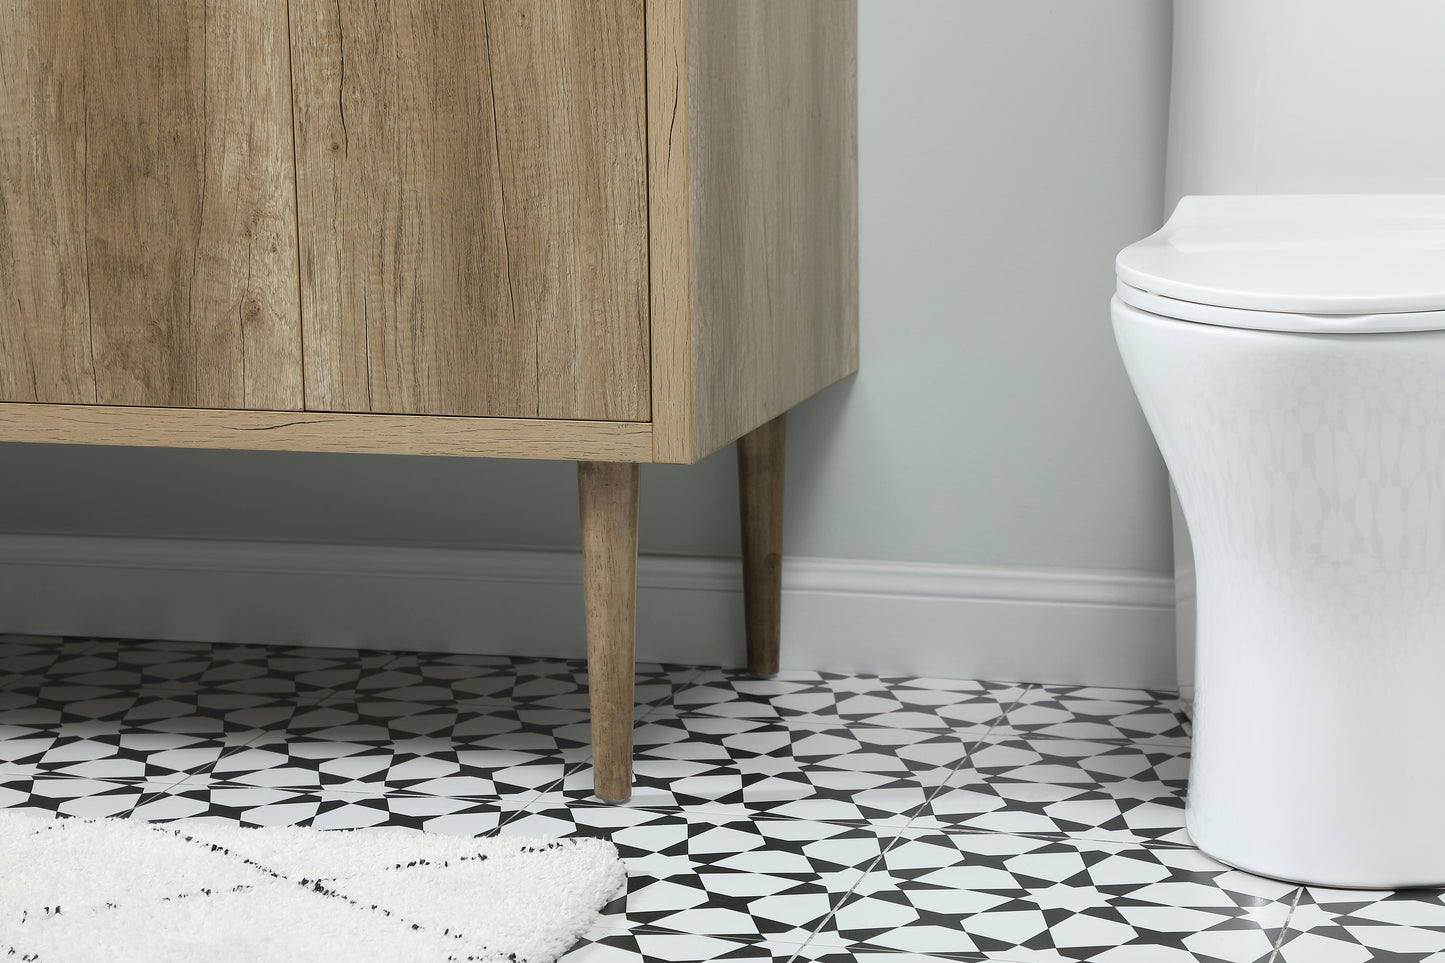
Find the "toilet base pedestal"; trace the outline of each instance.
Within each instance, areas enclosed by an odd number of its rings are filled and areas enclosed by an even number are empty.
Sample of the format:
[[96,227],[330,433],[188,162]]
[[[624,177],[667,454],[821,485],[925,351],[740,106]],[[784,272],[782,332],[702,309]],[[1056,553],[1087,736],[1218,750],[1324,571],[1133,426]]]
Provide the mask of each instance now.
[[1121,355],[1173,479],[1193,542],[1197,583],[1197,643],[1188,827],[1200,849],[1244,870],[1293,881],[1352,888],[1400,888],[1445,885],[1445,718],[1438,693],[1445,674],[1445,331],[1329,335],[1253,330],[1169,319],[1115,301],[1113,317]]

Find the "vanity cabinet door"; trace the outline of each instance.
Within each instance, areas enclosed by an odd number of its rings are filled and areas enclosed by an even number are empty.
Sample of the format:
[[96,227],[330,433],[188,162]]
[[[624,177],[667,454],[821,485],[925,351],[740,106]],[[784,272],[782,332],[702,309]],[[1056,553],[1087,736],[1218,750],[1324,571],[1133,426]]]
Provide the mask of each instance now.
[[643,0],[290,0],[307,409],[559,419],[647,421],[650,413]]
[[303,404],[286,9],[284,0],[8,0],[0,6],[0,401],[227,408],[299,408]]

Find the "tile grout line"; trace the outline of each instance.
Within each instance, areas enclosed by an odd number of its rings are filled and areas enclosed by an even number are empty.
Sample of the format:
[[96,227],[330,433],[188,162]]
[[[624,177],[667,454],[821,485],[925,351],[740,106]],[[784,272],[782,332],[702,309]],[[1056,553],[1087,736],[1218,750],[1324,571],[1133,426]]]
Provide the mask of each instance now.
[[[1198,851],[1192,844],[1164,842],[1140,839],[1126,840],[1096,838],[1087,833],[1070,833],[1014,832],[957,826],[950,826],[937,829],[940,834],[979,835],[990,834],[1034,838],[1047,841],[1066,841],[1076,839],[1125,847],[1155,848]],[[1027,683],[1018,697],[1006,707],[983,734],[969,746],[969,753],[954,768],[949,778],[961,771],[970,760],[975,750],[990,739],[1003,725],[1009,712],[1021,705],[1029,691],[1046,689],[1045,684]],[[1043,733],[1019,732],[1019,738],[1026,740],[1038,739],[1063,741],[1090,742],[1123,746],[1153,746],[1157,748],[1179,748],[1178,744],[1150,742],[1148,740],[1084,738]],[[931,793],[919,811],[947,787],[946,781]],[[917,810],[905,829],[912,827],[917,815]]]
[[1280,932],[1271,950],[1267,963],[1277,963],[1284,944],[1285,938],[1289,931],[1291,921],[1305,890],[1305,886],[1299,886],[1297,890],[1284,920],[1281,924]]
[[[971,752],[986,739],[1014,707],[1020,704],[1025,694],[1034,684],[1011,684],[1019,687],[1020,693],[1007,703],[999,703],[999,712],[993,716],[981,734],[971,736],[962,731],[981,724],[956,725],[936,728],[898,727],[839,719],[810,719],[800,723],[788,717],[754,720],[766,725],[785,725],[789,724],[841,726],[850,729],[857,728],[884,731],[894,731],[903,728],[908,731],[936,734],[957,733],[966,747],[965,756],[951,766],[950,775],[966,763]],[[792,820],[854,826],[861,822],[874,825],[871,821],[840,819],[821,819],[802,816],[779,816],[770,814],[767,818],[785,821]],[[648,711],[639,717],[636,724],[641,724],[666,707],[667,697],[662,697],[647,705]],[[561,781],[586,767],[592,758],[590,754],[585,759],[567,768]],[[680,687],[689,685],[702,675],[714,670],[703,667],[691,672],[690,678],[676,684]],[[945,787],[946,779],[930,791],[925,799],[915,807],[915,813]],[[716,717],[701,713],[682,711],[675,718],[737,718],[733,717]],[[558,785],[553,783],[533,797],[526,808],[529,813],[538,798]],[[640,811],[661,811],[677,807],[659,806],[637,806]],[[913,821],[910,813],[908,823],[896,829],[893,842],[901,838],[897,833],[901,833]],[[568,809],[575,802],[587,806],[597,805],[585,800],[567,801]],[[526,812],[519,812],[508,818],[508,823],[520,818]]]
[[975,748],[985,740],[1014,707],[1020,704],[1025,695],[1036,686],[1025,683],[1018,696],[1009,704],[1001,707],[1000,711],[983,734],[966,746],[965,754],[950,772],[949,776],[929,793],[924,800],[910,815],[904,826],[892,833],[892,837],[887,846],[869,862],[845,893],[840,896],[836,902],[830,905],[829,911],[813,930],[791,959],[798,960],[803,952],[844,905],[861,884],[883,861],[888,853],[902,842],[904,833],[913,825],[922,809],[947,785],[948,780],[969,761]]
[[[964,757],[950,767],[950,775],[964,765],[973,749],[980,745],[1006,716],[1008,712],[1020,703],[1024,695],[1034,684],[1016,684],[1022,691],[1009,703],[999,703],[999,712],[989,721],[981,734],[972,737],[966,731],[986,724],[971,724],[921,728],[888,726],[842,719],[815,718],[800,721],[793,717],[780,716],[772,719],[755,719],[761,725],[780,725],[825,726],[882,731],[908,731],[937,735],[956,733],[966,748]],[[812,819],[800,816],[771,816],[767,818],[853,825],[860,820]],[[673,718],[720,718],[735,719],[743,717],[714,716],[704,713],[682,711]],[[653,703],[648,713],[638,719],[639,724],[649,718],[663,707],[664,698]],[[942,789],[944,783],[932,789],[915,810],[920,809]],[[571,770],[569,774],[590,762],[590,756]],[[699,669],[697,675],[705,674],[710,669]],[[660,807],[637,807],[643,809]]]
[[[837,907],[841,905],[872,868],[882,859],[882,853],[868,863],[867,868],[863,870],[850,888],[839,899],[837,906],[830,906],[829,912],[825,914],[823,918],[815,929],[809,932],[807,936],[788,959],[792,961],[800,959],[802,953],[811,943],[816,934],[836,912]],[[638,725],[646,721],[664,707],[663,703],[669,700],[665,698],[657,700],[649,706],[648,711],[642,714],[633,725]],[[710,669],[703,667],[692,673],[690,677],[683,681],[677,683],[673,695],[677,690],[694,683]],[[854,727],[886,729],[893,727],[875,726],[865,723],[851,723],[846,720],[838,719],[837,723],[846,727]],[[564,773],[564,777],[558,784],[564,784],[567,775],[580,770],[585,767],[592,757],[590,753],[586,760]],[[684,718],[689,716],[708,717],[705,713],[690,713],[686,711],[678,711],[677,718]],[[777,719],[765,722],[759,719],[765,724],[786,724],[786,717],[778,717]],[[804,817],[777,817],[782,820],[796,820]],[[506,822],[511,822],[520,817],[523,813],[518,813]],[[572,809],[573,801],[565,801],[568,809]],[[888,847],[897,843],[898,838],[896,835]],[[953,731],[953,727],[937,731]],[[832,822],[828,820],[811,820],[817,822]],[[1004,709],[999,715],[1004,715],[1008,709]],[[542,795],[548,790],[544,790],[534,800]],[[675,698],[671,701],[675,708]],[[532,810],[530,804],[526,811]],[[649,807],[637,807],[645,810]]]
[[966,746],[965,754],[951,770],[948,777],[928,794],[923,803],[915,809],[904,829],[911,828],[921,810],[945,789],[949,780],[963,769],[966,764],[970,763],[975,751],[987,741],[1003,721],[1007,719],[1008,713],[1021,704],[1024,697],[1035,686],[1027,683],[1016,699],[1008,705],[1004,706],[985,731]]
[[[262,728],[256,730],[254,734],[244,742],[223,748],[216,758],[193,770],[187,772],[174,782],[166,784],[154,792],[145,794],[139,797],[124,817],[131,818],[142,804],[165,797],[178,787],[193,780],[212,774],[220,761],[230,755],[238,754],[254,744],[266,734],[266,730]],[[205,783],[210,783],[216,780],[205,779]]]
[[1126,738],[1108,738],[1069,736],[1045,733],[1019,731],[1016,738],[1023,740],[1040,740],[1060,742],[1066,741],[1095,743],[1120,747],[1133,746],[1141,748],[1188,750],[1193,740],[1188,738],[1174,742]]

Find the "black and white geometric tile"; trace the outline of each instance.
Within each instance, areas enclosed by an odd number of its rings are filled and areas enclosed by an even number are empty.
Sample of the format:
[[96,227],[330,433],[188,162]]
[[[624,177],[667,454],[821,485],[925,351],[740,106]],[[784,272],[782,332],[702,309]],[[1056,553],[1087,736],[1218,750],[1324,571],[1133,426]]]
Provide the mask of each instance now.
[[338,692],[350,691],[370,671],[395,660],[395,653],[366,653],[353,650],[287,646],[267,646],[107,639],[95,641],[57,661],[47,672],[48,679],[69,684],[125,689],[230,691],[234,693],[320,699]]
[[188,691],[163,691],[47,683],[0,691],[0,772],[50,774],[109,779],[176,779],[216,762],[228,748],[241,746],[262,734],[268,727],[282,724],[297,710],[295,701],[199,689]]
[[721,819],[699,812],[662,813],[645,810],[593,807],[585,811],[530,811],[504,826],[502,832],[529,835],[572,829],[571,835],[605,835],[617,846],[629,868],[630,889],[624,906],[604,919],[592,939],[610,945],[625,945],[627,935],[642,932],[697,934],[735,940],[765,940],[802,945],[891,843],[892,835],[872,827],[788,819]]
[[13,635],[0,635],[0,691],[17,685],[35,684],[48,678],[53,678],[52,669],[57,660],[74,657],[94,645],[94,640],[83,640]]
[[1177,694],[1157,691],[1070,686],[1038,685],[1030,687],[1006,713],[1003,724],[1018,733],[1085,740],[1120,741],[1188,747],[1190,722],[1180,709]]
[[770,940],[737,940],[706,935],[665,933],[641,930],[600,941],[585,943],[563,957],[565,963],[688,963],[703,961],[757,961],[761,963],[785,963],[797,959],[803,947],[799,944]]
[[[377,712],[406,712],[409,705],[496,705],[586,712],[588,708],[587,668],[584,661],[517,657],[406,653],[397,657],[380,671],[368,675],[358,687],[358,704]],[[635,667],[634,700],[639,712],[660,704],[670,704],[678,691],[701,673],[698,668],[655,663],[640,663]]]
[[450,835],[481,836],[493,834],[504,821],[521,810],[500,804],[498,800],[351,792],[327,789],[306,790],[244,786],[196,779],[169,786],[140,800],[129,816],[149,821],[200,820],[252,827],[302,825],[322,829],[349,829],[384,826]]
[[1078,838],[1049,839],[994,833],[943,833],[908,829],[812,940],[812,944],[931,954],[977,954],[976,958],[1018,961],[1050,960],[1131,961],[1267,961],[1284,925],[1297,887],[1234,871],[1189,848],[1132,846]]
[[414,715],[378,717],[346,701],[301,708],[286,724],[258,734],[244,746],[218,759],[210,774],[213,779],[253,786],[371,792],[390,790],[433,795],[486,796],[538,792],[560,781],[568,764],[581,764],[589,752],[587,715],[578,711],[535,708],[426,706]]
[[[767,815],[792,818],[871,822],[901,827],[967,756],[968,742],[954,732],[875,727],[773,722],[676,714],[661,709],[640,723],[635,732],[633,805],[653,809],[690,809],[740,817]],[[569,771],[562,785],[539,800],[540,805],[590,805],[592,774],[589,765]]]
[[1190,731],[1172,693],[800,672],[759,680],[737,671],[659,665],[638,666],[635,794],[626,805],[607,805],[592,797],[585,661],[115,640],[0,637],[0,805],[87,816],[342,828],[382,825],[457,835],[599,835],[612,838],[629,866],[629,889],[564,963],[736,960],[896,963],[1104,961],[1108,963],[1344,963],[1445,960],[1445,902],[1440,891],[1360,893],[1291,886],[1228,869],[1194,850],[1182,826]]
[[960,731],[985,730],[999,720],[1005,709],[1017,701],[1026,688],[1019,685],[965,681],[859,675],[809,671],[788,671],[769,678],[756,678],[728,670],[705,670],[678,693],[669,705],[678,712],[690,715],[841,726],[859,725],[922,730],[940,729]]
[[0,809],[34,809],[62,815],[92,818],[128,815],[143,798],[165,788],[161,783],[131,780],[103,780],[74,776],[20,775],[0,773]]
[[1188,779],[1188,754],[1185,748],[1167,744],[1093,742],[1061,738],[1029,737],[998,728],[972,750],[967,765],[952,774],[945,785],[915,815],[910,826],[1041,835],[1061,835],[1120,842],[1142,842],[1192,845],[1184,827],[1184,800]]
[[1419,963],[1445,961],[1445,895],[1440,890],[1354,891],[1306,887],[1298,900],[1279,948],[1278,963]]

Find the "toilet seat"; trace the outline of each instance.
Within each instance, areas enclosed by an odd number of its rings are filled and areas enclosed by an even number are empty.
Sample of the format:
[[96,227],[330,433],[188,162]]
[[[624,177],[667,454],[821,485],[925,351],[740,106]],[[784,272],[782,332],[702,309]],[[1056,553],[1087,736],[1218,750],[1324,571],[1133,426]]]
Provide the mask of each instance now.
[[1167,318],[1248,329],[1311,333],[1370,333],[1445,330],[1445,195],[1225,195],[1185,197],[1160,231],[1122,250],[1116,261],[1119,299],[1135,308]]
[[1281,312],[1225,307],[1167,297],[1134,287],[1120,280],[1115,290],[1121,301],[1140,310],[1171,319],[1247,329],[1318,334],[1331,333],[1378,333],[1445,330],[1445,310],[1354,315],[1333,315]]

